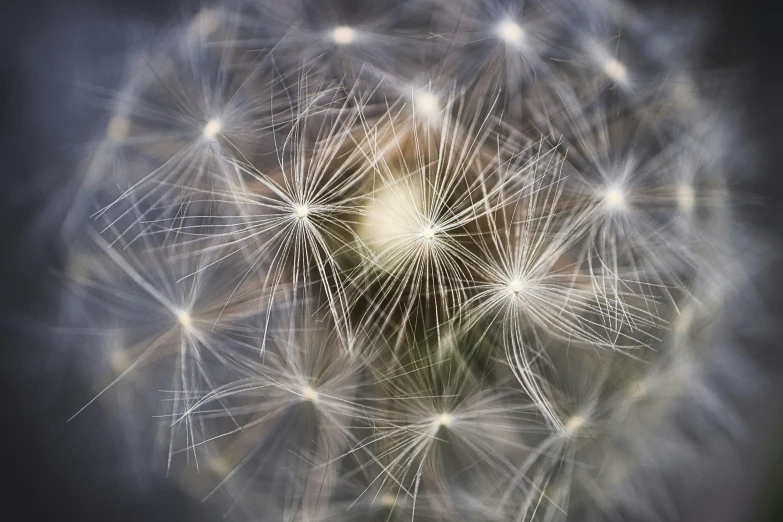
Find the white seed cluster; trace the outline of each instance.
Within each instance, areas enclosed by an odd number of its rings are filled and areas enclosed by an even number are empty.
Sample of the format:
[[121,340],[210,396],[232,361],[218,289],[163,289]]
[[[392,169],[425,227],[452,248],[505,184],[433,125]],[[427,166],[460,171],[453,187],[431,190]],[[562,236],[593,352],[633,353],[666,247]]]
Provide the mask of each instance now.
[[[660,506],[669,467],[698,465],[698,453],[678,410],[698,408],[700,420],[719,417],[726,408],[704,379],[728,287],[715,281],[734,280],[730,213],[726,210],[727,162],[720,109],[699,98],[698,64],[676,68],[690,52],[681,47],[677,61],[646,52],[651,20],[619,0],[492,2],[476,0],[422,0],[342,18],[334,2],[233,2],[210,6],[133,68],[84,175],[90,213],[83,236],[67,239],[80,268],[74,275],[73,322],[100,337],[108,371],[100,398],[129,388],[166,430],[168,465],[209,484],[197,492],[215,502],[238,504],[231,516],[271,520],[412,520],[525,521],[606,520],[625,510],[652,517]],[[685,104],[681,85],[694,86]]]

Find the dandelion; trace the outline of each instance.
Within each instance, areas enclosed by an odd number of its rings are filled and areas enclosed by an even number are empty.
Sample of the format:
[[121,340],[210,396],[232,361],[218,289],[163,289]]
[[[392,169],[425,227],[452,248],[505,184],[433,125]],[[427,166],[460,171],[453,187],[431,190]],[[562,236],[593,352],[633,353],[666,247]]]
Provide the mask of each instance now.
[[[215,389],[193,402],[175,424],[183,422],[190,418],[215,420],[228,417],[235,422],[227,430],[200,444],[231,440],[226,449],[233,465],[212,491],[211,495],[229,485],[239,498],[247,495],[250,487],[263,487],[266,491],[278,490],[284,495],[287,488],[303,492],[291,509],[314,516],[328,508],[328,488],[335,486],[340,453],[358,442],[351,425],[372,415],[373,408],[360,405],[360,394],[364,385],[360,377],[363,363],[371,362],[373,356],[368,353],[346,360],[340,341],[333,328],[322,326],[308,314],[290,308],[294,302],[289,299],[273,309],[274,319],[268,322],[267,345],[263,358],[247,362],[238,379]],[[304,302],[305,310],[312,310],[312,304]],[[241,474],[248,478],[246,482],[238,481]],[[266,452],[278,453],[272,460]]]
[[743,278],[727,204],[730,168],[724,117],[703,94],[698,73],[668,59],[679,51],[651,44],[657,25],[619,0],[528,2],[505,6],[486,0],[368,4],[347,13],[335,2],[241,2],[206,7],[131,69],[131,81],[115,95],[67,221],[69,294],[62,313],[101,359],[97,401],[132,388],[124,404],[142,397],[161,426],[168,470],[184,483],[207,482],[205,501],[224,506],[225,517],[259,520],[602,520],[627,514],[656,515],[656,491],[666,491],[682,462],[697,471],[701,458],[693,442],[700,428],[735,437],[741,424],[720,392],[720,363],[742,370],[725,339],[724,303]]
[[499,25],[497,29],[498,35],[505,41],[510,44],[515,44],[521,41],[524,35],[524,34],[520,26],[516,23],[510,20],[506,20]]
[[[201,271],[202,265],[211,263],[209,256],[186,257],[173,264],[169,261],[179,254],[176,249],[160,246],[150,255],[154,245],[146,240],[141,253],[135,245],[127,245],[122,251],[96,236],[97,246],[108,256],[103,267],[93,266],[94,274],[87,274],[87,278],[75,279],[73,284],[91,301],[111,311],[115,324],[112,330],[106,330],[105,335],[117,335],[121,331],[125,340],[110,354],[112,367],[117,376],[86,406],[134,372],[149,372],[151,365],[162,365],[165,360],[172,360],[170,382],[160,381],[157,389],[173,390],[172,395],[166,398],[172,417],[176,418],[189,408],[198,393],[205,388],[216,388],[218,375],[238,371],[253,354],[240,339],[254,324],[258,311],[256,287],[246,284],[239,287],[230,305],[223,301],[227,296],[224,286],[236,277],[229,274],[217,274]],[[169,442],[169,467],[179,437],[183,436],[190,445],[204,434],[204,427],[189,419],[172,427]],[[195,271],[199,276],[189,278],[189,284],[179,284],[179,278],[190,276]],[[99,323],[94,326],[99,332],[103,325]]]
[[351,27],[345,26],[339,26],[333,30],[332,35],[333,40],[339,45],[345,45],[349,44],[353,42],[356,36],[355,31]]
[[382,471],[369,484],[385,491],[391,488],[395,497],[401,496],[412,502],[414,514],[421,488],[427,483],[427,491],[435,489],[446,513],[454,514],[454,498],[451,494],[461,472],[471,478],[471,488],[487,482],[494,483],[498,476],[511,476],[513,465],[506,455],[524,448],[523,442],[515,439],[518,434],[515,420],[530,415],[531,407],[523,402],[515,405],[510,399],[512,389],[500,392],[482,388],[469,374],[455,375],[453,379],[441,374],[426,360],[414,360],[409,367],[405,366],[396,371],[398,378],[385,377],[381,382],[389,395],[390,406],[388,413],[379,414],[376,420],[374,433],[361,442],[360,448],[370,448],[372,456]]

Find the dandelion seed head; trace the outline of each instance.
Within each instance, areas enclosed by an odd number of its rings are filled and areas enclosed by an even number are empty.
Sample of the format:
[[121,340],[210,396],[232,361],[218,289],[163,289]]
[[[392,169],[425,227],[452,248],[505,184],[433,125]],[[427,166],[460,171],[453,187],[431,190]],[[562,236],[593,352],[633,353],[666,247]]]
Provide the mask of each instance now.
[[133,361],[124,350],[117,350],[112,352],[109,363],[112,370],[117,375],[121,374],[127,370],[131,365]]
[[631,399],[636,400],[642,399],[647,393],[647,384],[642,380],[637,380],[632,383],[629,387],[628,394]]
[[509,44],[518,44],[522,39],[524,35],[522,28],[515,22],[511,20],[505,20],[497,26],[496,31],[499,37]]
[[452,414],[445,412],[440,414],[435,418],[434,423],[435,427],[447,427],[445,428],[451,427],[454,420]]
[[676,201],[679,209],[684,212],[688,212],[692,210],[695,204],[695,191],[691,185],[683,184],[677,186],[676,195]]
[[603,202],[606,208],[613,211],[623,209],[625,206],[625,194],[621,187],[617,186],[610,186],[605,190]]
[[312,402],[314,403],[318,401],[319,393],[310,386],[305,386],[302,390],[301,394],[304,401]]
[[182,328],[187,329],[191,328],[192,324],[192,317],[190,313],[186,310],[177,311],[175,315],[178,321]]
[[[172,394],[161,415],[172,421],[170,454],[206,452],[202,465],[228,481],[251,456],[261,462],[245,475],[259,484],[275,477],[274,492],[241,483],[246,503],[273,496],[287,499],[286,519],[333,519],[356,484],[362,487],[352,505],[415,510],[416,519],[552,519],[570,506],[570,487],[582,506],[584,470],[618,452],[627,467],[642,465],[627,451],[648,450],[649,440],[614,417],[659,408],[659,391],[689,385],[702,392],[701,360],[716,302],[699,270],[715,243],[728,249],[726,238],[698,227],[710,212],[693,212],[703,197],[699,182],[669,172],[702,172],[702,168],[669,169],[680,161],[719,162],[709,130],[717,120],[697,121],[709,109],[696,84],[661,86],[662,66],[630,47],[642,39],[612,37],[620,23],[631,32],[646,24],[626,23],[624,8],[611,13],[612,31],[575,16],[552,16],[536,2],[522,14],[438,0],[438,31],[403,16],[399,24],[371,18],[358,25],[324,25],[315,34],[265,27],[295,13],[264,2],[278,16],[258,18],[260,7],[244,1],[237,11],[203,9],[152,57],[128,85],[104,131],[103,152],[124,154],[127,162],[99,153],[91,180],[116,166],[106,191],[121,191],[99,209],[109,226],[98,235],[137,233],[103,249],[119,266],[70,267],[70,277],[99,281],[123,329],[113,340],[123,349],[104,352],[114,374],[146,370],[167,357],[175,372],[153,371],[133,384]],[[496,490],[497,478],[510,484],[490,511],[478,493]],[[683,226],[662,227],[666,211],[680,215]],[[84,322],[104,320],[85,306]],[[174,240],[173,255],[154,257]],[[597,484],[613,502],[618,492]],[[671,114],[688,107],[667,130]],[[469,45],[477,32],[488,42]],[[634,365],[617,361],[631,354]]]
[[120,116],[114,116],[109,122],[107,129],[107,138],[112,141],[119,142],[126,140],[130,133],[131,122],[127,118]]
[[621,83],[625,81],[627,77],[627,71],[625,66],[621,62],[616,59],[612,59],[606,63],[603,68],[604,73],[611,79],[616,82]]
[[684,335],[688,330],[692,326],[694,318],[694,312],[692,307],[686,307],[674,318],[673,323],[673,331],[678,335]]
[[426,118],[432,118],[438,115],[441,110],[441,106],[439,98],[429,90],[420,89],[415,91],[413,96],[414,108],[417,114]]
[[347,45],[353,43],[356,37],[356,33],[354,29],[348,26],[339,26],[334,28],[332,32],[332,39],[336,44],[341,45]]
[[219,457],[213,457],[208,460],[208,465],[209,469],[215,473],[218,477],[224,477],[228,475],[233,469],[230,462],[228,462],[225,458]]
[[215,10],[209,9],[202,9],[194,18],[190,25],[190,30],[196,35],[200,37],[206,37],[213,33],[218,27],[220,23],[220,15]]
[[390,508],[396,505],[397,501],[397,497],[391,493],[387,492],[380,496],[379,502],[383,507]]
[[571,437],[575,436],[584,426],[587,420],[581,415],[577,414],[569,418],[565,424],[564,428],[566,436]]
[[213,119],[206,123],[203,129],[203,136],[210,140],[214,140],[221,131],[221,123],[218,119]]
[[358,233],[361,239],[377,254],[382,253],[388,245],[399,242],[412,235],[418,230],[420,235],[425,235],[420,225],[421,213],[419,209],[422,203],[420,194],[415,186],[409,186],[402,182],[385,185],[374,192],[373,196],[366,209],[358,228]]
[[309,212],[309,208],[305,205],[301,205],[296,207],[295,211],[295,215],[298,219],[303,220],[308,217]]

